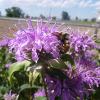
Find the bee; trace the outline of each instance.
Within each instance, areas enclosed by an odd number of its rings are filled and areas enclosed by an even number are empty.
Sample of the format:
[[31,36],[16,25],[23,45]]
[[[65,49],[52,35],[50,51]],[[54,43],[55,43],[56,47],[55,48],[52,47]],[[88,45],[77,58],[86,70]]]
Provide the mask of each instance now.
[[61,42],[61,45],[60,43],[59,47],[61,53],[66,53],[69,49],[68,34],[66,32],[65,34],[61,32],[57,32],[55,33],[54,33],[58,38]]

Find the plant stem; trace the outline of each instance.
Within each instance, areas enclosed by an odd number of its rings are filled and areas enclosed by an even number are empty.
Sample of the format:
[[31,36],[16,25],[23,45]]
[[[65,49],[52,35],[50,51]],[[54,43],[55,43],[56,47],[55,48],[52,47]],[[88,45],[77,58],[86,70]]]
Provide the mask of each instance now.
[[29,100],[32,100],[31,91],[32,83],[30,79],[32,73],[30,71],[29,75],[30,73],[29,79],[30,89],[29,93],[30,92]]

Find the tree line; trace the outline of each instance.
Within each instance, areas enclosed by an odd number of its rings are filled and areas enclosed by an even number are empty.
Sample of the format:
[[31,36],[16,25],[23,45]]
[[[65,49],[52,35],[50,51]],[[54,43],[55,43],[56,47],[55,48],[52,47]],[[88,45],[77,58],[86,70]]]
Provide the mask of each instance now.
[[[25,14],[21,8],[17,7],[13,7],[5,9],[6,15],[6,17],[10,17],[23,18],[29,18],[30,16]],[[61,16],[62,20],[67,20],[67,21],[71,20],[71,18],[68,12],[66,11],[62,11],[62,15]],[[43,15],[41,14],[40,14],[40,18],[45,19],[47,18]],[[55,15],[54,17],[53,15],[52,20],[56,20],[57,19]],[[92,18],[91,21],[94,22],[96,21],[96,18]],[[80,21],[80,19],[76,16],[75,20],[78,21]],[[83,20],[87,22],[88,20],[88,18],[86,18]],[[1,13],[0,11],[0,16],[2,16]],[[36,18],[38,17],[33,17]]]

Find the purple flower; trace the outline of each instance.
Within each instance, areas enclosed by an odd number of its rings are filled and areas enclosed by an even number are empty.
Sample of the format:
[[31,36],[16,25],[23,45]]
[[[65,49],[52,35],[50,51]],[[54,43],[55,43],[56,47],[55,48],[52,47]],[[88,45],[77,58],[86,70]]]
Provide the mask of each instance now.
[[16,98],[16,94],[12,94],[11,91],[10,92],[4,95],[4,100],[15,100]]
[[83,84],[80,82],[82,82],[80,78],[76,77],[78,78],[73,77],[75,78],[71,78],[67,75],[66,74],[66,79],[62,79],[62,80],[58,78],[57,78],[47,75],[45,81],[47,85],[47,91],[49,100],[53,100],[57,99],[57,96],[59,98],[60,96],[61,100],[76,100],[77,96],[78,97],[82,99],[84,95]]
[[32,24],[31,20],[29,20],[28,24],[28,28],[26,29],[21,30],[17,31],[14,35],[16,36],[9,42],[10,51],[15,53],[16,59],[18,60],[31,59],[36,62],[40,59],[39,56],[40,53],[44,52],[48,54],[51,54],[52,57],[57,58],[59,57],[59,48],[58,50],[59,41],[56,36],[55,37],[52,33],[56,31],[56,30],[53,29],[53,27],[49,27],[45,24],[41,22],[37,23],[37,26],[33,27]]
[[0,43],[0,47],[8,46],[9,40],[10,39],[3,39],[5,40],[1,40]]
[[43,89],[39,89],[34,95],[34,97],[45,96],[45,90]]
[[92,89],[95,87],[93,86],[99,87],[100,83],[100,67],[91,66],[85,67],[84,68],[81,64],[77,64],[76,71],[78,76],[80,76],[83,82],[86,84]]
[[55,78],[48,75],[46,75],[45,81],[47,85],[47,91],[49,99],[50,100],[55,100],[56,97],[61,95],[61,84],[60,80]]
[[61,100],[77,100],[75,99],[80,98],[80,100],[83,100],[84,94],[84,90],[82,82],[81,84],[81,79],[77,77],[76,79],[75,77],[71,79],[70,78],[63,81],[63,86],[62,91]]
[[76,60],[75,59],[76,63],[77,63],[81,66],[79,67],[87,68],[88,68],[88,69],[97,67],[95,60],[93,60],[91,56],[86,56],[88,55],[84,56],[83,56]]
[[69,35],[69,37],[70,47],[77,53],[81,53],[81,54],[86,51],[89,50],[93,49],[94,47],[95,49],[95,44],[91,36],[88,35],[87,32],[81,33],[83,32],[77,31],[73,30],[75,31],[71,31]]
[[9,68],[11,64],[12,63],[9,63],[4,66],[8,69],[9,69]]

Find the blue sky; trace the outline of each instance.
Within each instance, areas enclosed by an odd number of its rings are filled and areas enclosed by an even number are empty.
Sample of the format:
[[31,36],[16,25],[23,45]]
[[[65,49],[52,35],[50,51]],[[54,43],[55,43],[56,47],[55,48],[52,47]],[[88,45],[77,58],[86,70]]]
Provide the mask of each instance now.
[[46,16],[50,16],[49,15],[53,16],[57,16],[59,18],[61,17],[61,13],[63,10],[68,12],[71,17],[74,18],[77,16],[82,19],[85,18],[89,18],[96,17],[97,15],[97,13],[100,9],[100,0],[0,0],[0,10],[4,16],[5,14],[5,9],[13,6],[17,6],[21,8],[25,13],[30,15],[33,16],[40,16],[38,15],[42,14]]

